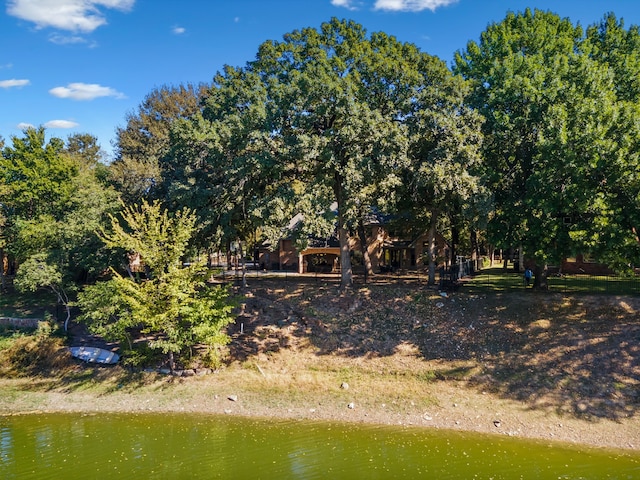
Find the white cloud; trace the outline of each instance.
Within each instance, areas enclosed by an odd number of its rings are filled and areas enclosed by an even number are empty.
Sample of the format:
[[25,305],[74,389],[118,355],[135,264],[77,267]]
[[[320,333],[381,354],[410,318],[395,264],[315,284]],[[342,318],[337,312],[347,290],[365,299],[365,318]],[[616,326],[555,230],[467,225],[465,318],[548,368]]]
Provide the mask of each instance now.
[[356,6],[352,5],[354,4],[354,0],[331,0],[331,4],[337,7],[341,7],[346,8],[350,10],[356,10]]
[[30,84],[30,81],[26,79],[11,79],[9,80],[4,80],[0,81],[0,88],[7,88],[22,87]]
[[[444,7],[457,2],[459,0],[376,0],[374,7],[377,10],[400,11],[408,11],[415,12],[425,10],[427,9],[433,11],[440,7]],[[332,0],[335,1],[349,1],[347,0]]]
[[175,27],[173,27],[172,32],[176,35],[181,35],[185,33],[186,31],[187,30],[183,27],[177,26]]
[[7,14],[35,23],[38,28],[52,27],[63,30],[84,32],[88,33],[107,23],[102,9],[116,9],[128,12],[133,6],[136,0],[7,0]]
[[18,130],[19,129],[22,130],[26,130],[30,128],[34,128],[36,127],[32,124],[24,122],[22,122],[17,125]]
[[79,126],[79,124],[75,122],[66,120],[53,120],[46,122],[44,125],[45,128],[52,128],[67,129],[74,128]]
[[125,98],[125,95],[109,87],[105,87],[98,84],[71,83],[66,87],[56,87],[50,90],[49,93],[54,96],[61,98],[67,98],[75,100],[92,100],[101,97],[113,97],[119,99]]
[[55,44],[60,45],[65,45],[76,44],[87,43],[87,40],[85,38],[77,36],[68,36],[56,34],[49,35],[49,41]]

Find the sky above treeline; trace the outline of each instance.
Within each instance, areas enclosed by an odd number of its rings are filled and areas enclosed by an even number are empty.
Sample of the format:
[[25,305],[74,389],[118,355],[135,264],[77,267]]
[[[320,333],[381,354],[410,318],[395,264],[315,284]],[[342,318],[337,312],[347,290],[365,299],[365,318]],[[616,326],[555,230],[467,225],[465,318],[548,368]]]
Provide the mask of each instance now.
[[64,138],[73,133],[89,133],[95,136],[108,155],[112,155],[116,127],[125,126],[127,113],[134,112],[147,94],[164,85],[209,83],[223,65],[242,66],[254,59],[259,45],[266,40],[281,40],[284,34],[305,27],[318,27],[333,17],[355,20],[369,32],[383,31],[403,42],[415,43],[422,51],[439,57],[451,66],[456,51],[465,49],[468,41],[477,39],[489,24],[502,21],[509,11],[520,12],[527,8],[551,11],[585,27],[599,22],[609,11],[624,19],[626,27],[640,24],[640,0],[634,0],[415,0],[26,0],[4,0],[0,18],[0,135],[8,141],[29,126],[45,126],[49,135]]

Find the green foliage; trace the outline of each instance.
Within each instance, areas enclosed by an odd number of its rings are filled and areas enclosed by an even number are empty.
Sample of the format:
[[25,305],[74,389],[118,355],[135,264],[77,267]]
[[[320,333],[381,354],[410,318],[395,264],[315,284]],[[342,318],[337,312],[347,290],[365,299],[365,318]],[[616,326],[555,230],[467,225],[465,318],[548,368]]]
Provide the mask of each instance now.
[[[478,112],[468,107],[466,103],[470,85],[459,76],[454,76],[442,65],[431,64],[431,71],[424,72],[425,78],[429,80],[416,98],[413,114],[407,119],[410,135],[409,153],[411,162],[406,170],[403,185],[404,200],[403,207],[408,212],[421,233],[426,230],[425,223],[429,225],[428,234],[429,251],[426,255],[429,265],[429,282],[434,284],[436,262],[435,235],[442,217],[450,220],[452,228],[458,228],[456,216],[460,215],[464,204],[480,204],[479,199],[487,196],[480,176],[482,135],[481,131],[482,119]],[[450,242],[454,249],[458,247]]]
[[509,13],[502,22],[490,25],[482,34],[480,43],[470,42],[466,51],[456,54],[456,70],[472,82],[474,89],[469,102],[486,117],[484,154],[486,165],[485,174],[495,199],[494,214],[489,226],[490,237],[496,245],[507,247],[525,242],[525,253],[531,257],[540,252],[549,253],[544,239],[549,238],[548,224],[543,221],[556,216],[540,215],[539,194],[531,181],[532,174],[537,171],[540,158],[539,133],[546,127],[549,109],[563,101],[564,85],[571,80],[568,70],[568,64],[582,32],[568,21],[548,12],[526,10],[519,14]]
[[47,263],[46,254],[37,254],[30,257],[22,264],[15,281],[15,286],[22,291],[29,291],[33,292],[42,287],[47,287],[53,289],[60,288],[62,284],[62,274],[57,266]]
[[[24,267],[17,284],[29,289],[36,285],[68,289],[78,280],[92,280],[105,268],[110,253],[125,250],[142,254],[152,282],[164,280],[169,286],[161,295],[167,315],[194,324],[193,305],[181,310],[168,301],[184,288],[181,264],[188,244],[198,250],[227,249],[237,241],[243,250],[249,242],[267,240],[273,245],[286,236],[302,249],[311,237],[326,238],[337,233],[342,247],[342,285],[351,284],[349,236],[361,230],[372,209],[384,213],[411,212],[398,221],[414,233],[450,231],[450,250],[464,244],[459,235],[479,237],[499,248],[519,248],[541,266],[578,253],[587,253],[623,271],[640,262],[640,30],[609,14],[587,30],[551,12],[527,9],[488,26],[478,42],[472,41],[456,55],[453,74],[442,61],[379,31],[371,34],[355,22],[333,19],[317,28],[298,29],[259,46],[255,60],[239,68],[225,67],[208,86],[161,87],[151,92],[118,132],[118,156],[110,167],[100,163],[103,155],[93,136],[84,134],[46,141],[44,128],[29,129],[6,145],[0,137],[0,248]],[[191,339],[170,331],[154,340],[155,350],[182,353],[180,345],[211,336],[204,330]],[[128,205],[141,198],[161,200],[167,211],[155,202],[117,215],[116,193],[104,183],[116,185]],[[110,312],[95,324],[114,329],[122,315]],[[102,292],[124,310],[132,307],[112,292]],[[120,335],[140,325],[123,321]],[[95,311],[111,308],[100,304],[96,291]],[[209,288],[201,286],[190,293],[196,297]],[[113,230],[105,232],[110,213]],[[126,295],[135,298],[143,293],[133,290]]]
[[[256,60],[241,68],[228,67],[214,78],[214,84],[204,99],[202,114],[174,124],[171,154],[166,158],[172,167],[163,170],[172,173],[170,200],[199,211],[205,238],[227,240],[245,238],[258,228],[273,245],[284,236],[293,236],[301,246],[310,236],[327,237],[338,232],[343,253],[341,260],[342,286],[352,283],[347,232],[355,229],[374,207],[388,211],[394,208],[396,192],[402,181],[403,167],[407,167],[410,136],[407,124],[414,113],[420,97],[433,108],[441,101],[438,91],[449,72],[443,62],[381,32],[368,35],[362,26],[350,21],[333,19],[317,29],[307,28],[286,34],[281,41],[268,41],[259,46]],[[287,224],[297,214],[299,222],[295,226]],[[422,93],[429,84],[429,99]]]
[[64,322],[64,329],[67,330],[69,321],[71,317],[71,304],[69,295],[70,291],[74,289],[74,285],[66,282],[62,273],[58,265],[50,263],[50,257],[45,253],[38,253],[31,256],[21,265],[14,282],[17,289],[23,292],[34,292],[42,288],[49,290],[55,294],[58,303],[64,306],[66,311],[66,318]]
[[74,193],[74,186],[68,180],[77,174],[77,166],[64,154],[64,143],[59,139],[54,137],[45,144],[45,128],[38,129],[30,128],[24,131],[24,137],[12,137],[12,146],[4,147],[0,161],[0,180],[8,190],[3,200],[3,207],[8,217],[33,218],[42,215],[50,215],[57,219],[64,215],[64,207]]
[[[121,276],[114,270],[112,280],[86,287],[79,295],[78,301],[83,311],[81,320],[87,323],[90,330],[107,338],[121,342],[123,349],[131,352],[135,349],[133,333],[138,331],[145,336],[145,343],[151,352],[160,352],[169,356],[171,364],[174,354],[189,356],[193,347],[202,345],[212,359],[229,338],[224,331],[224,327],[233,320],[227,289],[220,286],[209,286],[206,280],[209,273],[206,268],[198,265],[183,267],[181,261],[195,228],[195,215],[185,208],[172,216],[156,202],[150,203],[144,202],[138,207],[126,207],[122,213],[122,223],[112,216],[110,230],[101,234],[107,245],[138,253],[149,270],[149,278],[138,283],[131,278]],[[143,362],[147,359],[138,352],[131,355],[128,361]]]
[[154,276],[164,274],[181,266],[181,259],[185,254],[187,246],[195,227],[195,217],[190,210],[186,209],[179,211],[172,215],[157,201],[150,203],[143,201],[140,207],[134,206],[125,206],[119,215],[122,219],[122,224],[111,214],[110,232],[103,230],[102,239],[109,248],[123,248],[128,251],[137,253],[143,258],[146,266],[150,269]]
[[[247,67],[263,79],[268,99],[266,116],[284,155],[276,160],[282,165],[279,170],[287,181],[276,194],[305,216],[299,232],[303,235],[319,230],[314,222],[318,212],[329,212],[332,201],[337,204],[337,216],[334,220],[341,246],[342,286],[351,284],[351,268],[347,242],[347,231],[354,228],[371,206],[387,202],[400,182],[400,168],[407,160],[407,135],[399,118],[407,114],[412,98],[421,84],[420,68],[432,59],[412,45],[404,44],[382,33],[367,35],[363,27],[353,22],[332,19],[317,29],[308,28],[285,35],[282,42],[267,42],[261,45],[257,60]],[[297,185],[298,191],[292,191],[292,185]]]
[[35,376],[53,373],[60,373],[62,369],[68,367],[69,354],[64,345],[63,337],[58,330],[56,325],[48,321],[39,322],[36,332],[18,331],[0,331],[0,376],[7,377],[14,377]]
[[162,163],[170,148],[170,131],[174,122],[192,116],[198,111],[200,99],[204,90],[205,86],[181,85],[176,87],[163,86],[155,89],[147,95],[136,111],[127,115],[125,128],[117,128],[116,160],[109,166],[110,178],[126,203],[136,203],[143,199],[159,198],[169,186],[162,184],[163,169],[168,166]]
[[46,253],[51,264],[58,265],[66,282],[80,276],[92,275],[105,268],[104,253],[94,232],[106,217],[105,212],[115,210],[115,193],[102,185],[95,174],[100,167],[97,161],[99,148],[95,143],[95,138],[88,135],[71,136],[68,151],[61,139],[53,138],[45,144],[45,129],[26,129],[23,138],[12,137],[13,146],[4,148],[0,162],[0,192],[2,196],[1,208],[5,221],[2,234],[6,251],[21,263],[32,255]]
[[86,287],[78,293],[78,303],[84,313],[79,317],[79,321],[87,323],[92,332],[107,339],[120,342],[122,347],[128,350],[133,350],[133,339],[129,330],[139,325],[127,314],[131,300],[127,297],[129,291],[124,289],[130,286],[118,275],[112,280],[108,281],[101,281]]
[[0,190],[3,194],[0,206],[3,212],[2,245],[11,258],[15,258],[19,264],[15,285],[23,291],[35,291],[43,287],[55,293],[57,299],[67,310],[66,327],[70,317],[69,293],[75,289],[75,283],[105,269],[105,252],[94,232],[105,218],[105,213],[115,206],[115,194],[100,183],[95,174],[98,164],[100,149],[91,135],[77,135],[70,138],[68,150],[63,141],[54,137],[45,144],[45,129],[31,129],[24,130],[24,138],[12,137],[12,147],[4,147],[0,161]]
[[637,121],[640,111],[640,30],[638,25],[625,29],[623,20],[610,13],[600,23],[589,27],[583,47],[584,52],[608,78],[611,87],[605,92],[609,104],[595,115],[602,124],[599,129],[589,129],[594,136],[601,136],[590,145],[596,152],[588,174],[591,181],[587,187],[593,193],[590,208],[591,219],[575,235],[590,246],[590,251],[600,259],[622,270],[626,270],[640,260],[640,242],[638,235],[640,220],[640,183],[638,175],[640,168],[640,126]]
[[66,152],[71,156],[79,160],[87,166],[97,166],[104,158],[105,154],[97,143],[97,138],[87,133],[72,134],[67,138],[66,147]]
[[520,14],[510,13],[502,22],[490,25],[481,36],[480,43],[469,42],[466,51],[456,54],[456,70],[475,85],[470,103],[486,117],[484,154],[487,163],[484,173],[494,197],[495,205],[488,224],[488,237],[499,247],[522,246],[526,257],[536,260],[539,265],[554,263],[577,252],[588,252],[619,266],[640,259],[637,237],[638,185],[637,122],[631,121],[637,111],[637,84],[640,47],[637,27],[626,32],[611,14],[602,24],[589,28],[586,39],[582,28],[549,12],[527,10]]

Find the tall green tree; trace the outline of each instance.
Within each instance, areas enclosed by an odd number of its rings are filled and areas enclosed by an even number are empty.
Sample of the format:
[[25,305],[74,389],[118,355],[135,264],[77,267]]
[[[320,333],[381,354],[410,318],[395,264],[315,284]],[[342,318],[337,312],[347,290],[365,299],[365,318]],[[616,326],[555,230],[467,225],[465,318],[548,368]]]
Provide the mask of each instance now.
[[460,76],[454,76],[443,64],[425,74],[424,86],[416,97],[415,110],[408,120],[411,134],[410,153],[411,162],[406,174],[405,188],[408,195],[408,204],[412,217],[429,225],[427,232],[429,271],[429,283],[435,283],[436,254],[436,231],[443,216],[449,220],[454,231],[458,226],[456,222],[464,204],[483,194],[483,186],[479,175],[480,169],[482,137],[481,129],[482,119],[478,112],[468,107],[465,102],[471,88]]
[[69,294],[71,293],[72,287],[61,270],[58,265],[52,262],[50,256],[47,252],[42,252],[31,255],[25,262],[21,264],[18,274],[15,280],[15,285],[20,291],[27,292],[35,292],[41,289],[46,289],[51,291],[56,297],[58,304],[63,305],[66,311],[66,315],[63,326],[66,332],[71,316],[71,303]]
[[111,216],[111,227],[103,232],[102,238],[108,246],[139,254],[148,270],[148,278],[139,282],[112,269],[113,279],[90,286],[79,294],[79,303],[83,311],[81,319],[87,323],[90,330],[121,342],[132,364],[139,363],[145,360],[144,354],[136,357],[131,336],[132,329],[139,329],[145,337],[147,346],[153,351],[167,355],[170,368],[174,368],[176,355],[180,355],[186,364],[197,346],[206,348],[205,359],[211,363],[218,361],[219,348],[230,341],[223,328],[233,320],[227,289],[220,286],[209,286],[206,281],[209,271],[195,264],[184,268],[182,263],[190,239],[195,230],[196,216],[186,208],[172,215],[157,202],[150,204],[144,201],[140,206],[128,206],[121,213],[122,222]]
[[87,133],[77,133],[68,136],[66,142],[65,150],[68,154],[81,160],[87,165],[95,166],[101,163],[105,164],[106,154],[98,143],[96,137]]
[[[214,80],[214,86],[207,94],[204,115],[199,112],[190,119],[176,122],[172,131],[172,147],[166,163],[171,166],[163,170],[163,180],[167,187],[166,202],[174,208],[191,207],[198,215],[198,229],[194,239],[197,247],[202,250],[210,248],[229,251],[232,242],[242,245],[254,237],[256,230],[261,222],[252,215],[252,206],[257,198],[263,197],[266,186],[276,182],[276,171],[265,177],[260,167],[259,157],[268,155],[266,139],[269,135],[262,132],[264,124],[264,101],[260,100],[264,90],[258,83],[251,83],[248,77],[232,79],[232,68],[226,68],[230,79],[224,88],[216,82],[222,78],[219,74]],[[237,102],[237,96],[246,94],[252,97],[252,102]]]
[[147,95],[135,111],[127,114],[125,127],[116,128],[117,139],[115,145],[115,158],[110,167],[112,180],[125,202],[132,203],[145,199],[157,198],[163,194],[162,181],[163,159],[169,150],[171,126],[175,120],[189,117],[197,112],[205,86],[188,84],[176,86],[163,86],[155,89]]
[[[228,68],[217,76],[204,104],[203,120],[211,125],[200,124],[209,134],[199,138],[195,131],[194,136],[205,149],[203,169],[213,172],[215,163],[228,166],[221,177],[235,179],[231,183],[247,202],[249,212],[264,223],[263,231],[275,240],[283,235],[292,216],[301,213],[304,218],[297,232],[302,245],[309,235],[328,236],[335,230],[340,240],[342,287],[348,287],[353,281],[348,237],[371,206],[387,206],[401,180],[401,169],[407,164],[408,131],[404,121],[422,84],[423,74],[435,60],[410,44],[405,44],[383,33],[368,34],[361,26],[353,22],[334,19],[317,29],[308,28],[286,34],[282,41],[267,41],[259,47],[256,60],[241,68]],[[338,205],[334,214],[331,204]],[[238,189],[247,184],[251,189]]]
[[[593,165],[593,172],[586,177],[591,179],[589,187],[592,193],[591,220],[576,234],[597,257],[622,270],[640,262],[640,240],[638,235],[640,228],[640,183],[637,173],[640,169],[640,127],[637,120],[640,115],[640,29],[636,24],[626,28],[623,20],[610,13],[599,23],[589,27],[582,48],[583,53],[599,65],[600,71],[607,73],[612,82],[608,95],[609,102],[615,104],[607,109],[601,109],[601,124],[597,143],[599,158]],[[607,118],[611,126],[603,132]]]
[[624,19],[618,19],[614,13],[609,13],[600,22],[587,27],[586,38],[580,49],[592,59],[609,67],[615,87],[615,94],[619,101],[637,103],[640,99],[640,78],[638,74],[640,70],[640,27],[635,24],[626,29]]
[[24,137],[13,137],[11,147],[4,148],[0,165],[0,175],[3,193],[2,206],[5,218],[4,241],[8,253],[14,257],[19,265],[16,280],[17,287],[29,290],[44,288],[52,290],[66,309],[65,329],[70,318],[69,292],[76,288],[76,283],[96,275],[106,267],[106,254],[94,232],[106,218],[106,213],[117,210],[116,193],[102,183],[96,174],[99,165],[93,152],[99,151],[95,138],[87,135],[83,136],[83,142],[90,150],[75,149],[77,136],[72,137],[68,147],[62,140],[55,137],[46,142],[44,128],[25,130]]
[[[563,135],[553,135],[550,129],[560,110],[578,108],[581,97],[591,97],[590,85],[599,83],[597,65],[583,61],[578,50],[583,34],[582,28],[550,12],[527,10],[521,13],[509,13],[503,21],[491,25],[481,35],[480,42],[469,42],[465,51],[456,53],[455,70],[473,83],[473,92],[469,103],[486,118],[484,129],[485,139],[483,152],[486,168],[484,172],[493,193],[495,206],[488,225],[488,234],[491,241],[501,247],[522,246],[525,256],[536,261],[540,267],[535,284],[545,283],[545,265],[550,262],[558,262],[576,247],[565,228],[571,197],[564,186],[564,177],[553,175],[554,171],[571,169],[565,157],[557,155]],[[581,165],[587,165],[590,159],[583,156],[574,160]],[[580,119],[591,124],[598,121],[595,116]]]
[[9,218],[34,218],[41,215],[50,215],[56,218],[63,217],[66,205],[73,195],[75,186],[69,180],[77,173],[77,167],[64,153],[64,141],[53,136],[48,142],[45,137],[45,129],[42,127],[25,129],[23,137],[12,137],[12,145],[4,147],[0,166],[3,183],[9,190],[2,199],[2,207]]
[[[540,152],[536,167],[529,181],[530,190],[536,199],[537,224],[546,226],[546,234],[538,244],[537,258],[554,255],[556,260],[578,253],[600,254],[600,259],[609,260],[623,252],[615,239],[624,229],[627,239],[631,239],[632,230],[623,220],[617,199],[611,194],[621,188],[621,180],[617,178],[621,164],[630,165],[624,146],[618,141],[624,139],[617,133],[621,128],[625,128],[619,105],[615,97],[615,88],[608,68],[583,55],[573,57],[569,66],[572,80],[566,79],[562,103],[558,103],[549,109],[546,126],[540,134],[539,148]],[[628,262],[630,258],[627,244],[623,249]]]
[[[414,46],[400,43],[394,38],[381,33],[368,37],[365,30],[356,23],[334,19],[317,29],[309,28],[287,34],[282,42],[266,42],[260,47],[257,60],[250,67],[259,73],[268,86],[273,105],[269,112],[281,142],[288,147],[285,162],[290,162],[292,167],[286,174],[295,178],[301,191],[296,197],[307,201],[313,210],[303,212],[309,218],[317,211],[329,211],[329,199],[337,204],[336,229],[340,244],[341,284],[343,288],[352,285],[352,272],[349,245],[349,231],[356,223],[363,204],[370,203],[374,195],[384,199],[399,181],[400,168],[406,161],[407,135],[399,119],[409,106],[410,96],[421,79],[416,69],[425,59]],[[317,205],[316,200],[325,201],[325,205]]]

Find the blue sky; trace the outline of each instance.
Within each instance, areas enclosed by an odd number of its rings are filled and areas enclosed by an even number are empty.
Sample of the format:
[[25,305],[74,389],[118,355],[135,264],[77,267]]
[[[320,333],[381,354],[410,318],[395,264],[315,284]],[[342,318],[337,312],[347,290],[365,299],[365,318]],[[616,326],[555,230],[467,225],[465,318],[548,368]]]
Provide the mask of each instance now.
[[105,151],[111,155],[116,126],[125,126],[125,114],[134,111],[148,93],[159,86],[207,82],[226,64],[240,66],[254,59],[259,44],[268,39],[281,39],[284,33],[309,26],[316,27],[333,17],[353,19],[371,32],[383,31],[411,43],[451,64],[455,52],[464,48],[469,40],[476,40],[489,23],[502,21],[508,11],[522,11],[528,7],[552,11],[586,27],[599,21],[610,11],[623,18],[627,26],[640,24],[640,0],[342,0],[1,0],[3,4],[0,13],[0,135],[8,141],[26,127],[44,125],[49,135],[65,138],[72,133],[89,133],[96,136]]

